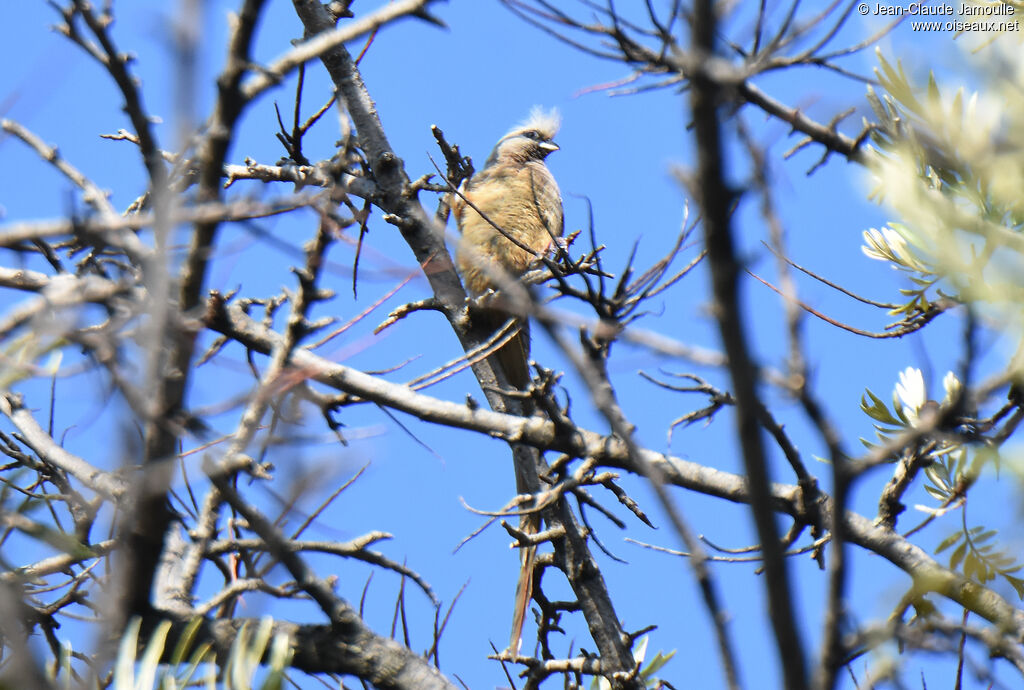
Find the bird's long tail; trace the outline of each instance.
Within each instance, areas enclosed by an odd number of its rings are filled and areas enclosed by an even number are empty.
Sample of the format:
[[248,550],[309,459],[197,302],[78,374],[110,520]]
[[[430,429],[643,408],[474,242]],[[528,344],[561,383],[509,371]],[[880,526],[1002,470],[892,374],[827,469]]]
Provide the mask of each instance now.
[[[518,331],[494,353],[510,385],[517,390],[525,390],[531,379],[529,368],[530,342],[529,323],[527,319],[523,318],[514,320],[512,327]],[[488,326],[497,332],[507,325],[511,316],[506,312],[496,310],[487,316]]]
[[536,558],[537,548],[534,544],[530,546],[520,546],[521,567],[516,589],[514,611],[509,650],[513,656],[518,656],[522,642],[522,632],[530,602],[532,598],[534,565]]
[[[490,311],[485,317],[487,326],[496,334],[509,332],[508,328],[516,329],[513,335],[494,353],[509,384],[518,391],[526,390],[531,378],[529,370],[530,341],[529,322],[526,318],[516,318],[507,312],[495,309]],[[518,655],[522,639],[522,633],[526,616],[533,593],[533,575],[537,549],[536,545],[520,546],[520,572],[516,588],[513,618],[509,651],[514,656]],[[523,515],[519,529],[528,534],[535,534],[538,530],[536,515]]]

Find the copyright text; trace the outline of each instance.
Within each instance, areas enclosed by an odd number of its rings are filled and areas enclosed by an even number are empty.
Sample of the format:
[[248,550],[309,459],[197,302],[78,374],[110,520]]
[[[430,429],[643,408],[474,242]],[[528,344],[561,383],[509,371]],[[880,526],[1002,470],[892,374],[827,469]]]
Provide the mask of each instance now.
[[934,5],[916,2],[905,6],[863,2],[858,5],[858,12],[862,15],[885,16],[941,16],[950,17],[955,16],[979,18],[990,17],[1008,17],[1015,14],[1015,7],[1006,4],[988,5],[976,5],[964,4],[957,6],[945,3]]
[[917,2],[904,5],[861,2],[857,6],[858,13],[863,16],[894,17],[911,16],[919,20],[910,22],[911,31],[919,32],[1021,32],[1021,19],[1011,19],[1016,13],[1016,7],[1005,4],[983,5],[929,4]]

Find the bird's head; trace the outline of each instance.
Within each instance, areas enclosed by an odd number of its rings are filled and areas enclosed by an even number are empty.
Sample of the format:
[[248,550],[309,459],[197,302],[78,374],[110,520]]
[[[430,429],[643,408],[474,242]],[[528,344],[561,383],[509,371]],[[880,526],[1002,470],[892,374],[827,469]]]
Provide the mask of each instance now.
[[524,163],[533,160],[541,160],[560,147],[552,140],[559,130],[560,118],[557,110],[546,111],[535,107],[526,121],[516,126],[500,139],[491,153],[486,163],[487,166],[502,162],[511,162]]

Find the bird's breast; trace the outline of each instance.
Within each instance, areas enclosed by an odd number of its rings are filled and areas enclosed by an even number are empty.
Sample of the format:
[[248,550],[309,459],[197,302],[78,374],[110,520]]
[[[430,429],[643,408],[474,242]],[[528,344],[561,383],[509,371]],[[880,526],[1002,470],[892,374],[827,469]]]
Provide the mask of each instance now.
[[[561,236],[563,229],[563,214],[561,196],[556,182],[544,163],[537,161],[519,166],[493,166],[474,176],[464,193],[466,200],[457,211],[456,217],[462,236],[457,252],[457,262],[470,290],[479,294],[494,285],[484,264],[494,263],[502,270],[515,276],[521,275],[550,248],[553,238]],[[501,227],[504,234],[493,226]],[[516,240],[511,242],[505,234]]]

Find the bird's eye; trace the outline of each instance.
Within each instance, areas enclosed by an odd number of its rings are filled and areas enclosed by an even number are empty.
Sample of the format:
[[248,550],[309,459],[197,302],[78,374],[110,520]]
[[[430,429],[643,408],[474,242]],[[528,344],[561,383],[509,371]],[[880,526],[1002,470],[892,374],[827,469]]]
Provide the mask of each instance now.
[[539,132],[535,130],[530,130],[523,133],[522,136],[530,139],[536,141],[540,141],[542,138]]

